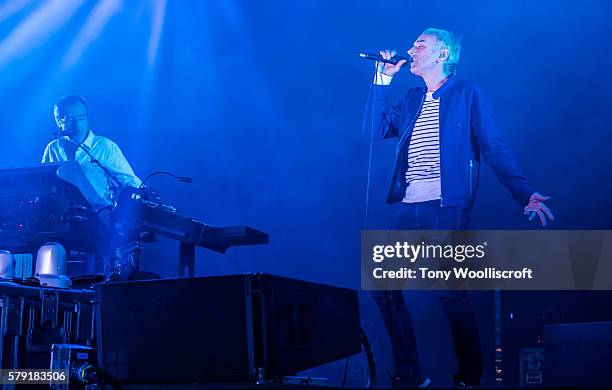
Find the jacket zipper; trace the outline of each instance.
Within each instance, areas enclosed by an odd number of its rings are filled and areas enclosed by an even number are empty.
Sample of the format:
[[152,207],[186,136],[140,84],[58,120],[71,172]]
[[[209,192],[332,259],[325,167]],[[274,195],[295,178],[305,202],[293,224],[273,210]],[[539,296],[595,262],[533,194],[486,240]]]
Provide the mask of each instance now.
[[472,197],[473,179],[472,173],[473,165],[473,160],[470,159],[469,162],[469,197],[470,201]]
[[423,95],[421,100],[420,107],[416,114],[413,118],[409,125],[401,136],[397,146],[397,152],[399,152],[399,150],[406,134],[407,133],[407,129],[410,129],[414,124],[418,118],[422,110],[424,101],[425,101],[425,95]]
[[439,151],[438,149],[440,164],[440,207],[442,208],[444,204],[443,200],[442,179],[442,152],[441,154],[442,143],[441,134],[442,124],[440,120],[440,114],[442,111],[442,101],[439,97],[440,100],[438,112],[438,129],[439,133],[438,135]]
[[[401,148],[401,146],[408,129],[410,129],[414,125],[420,114],[422,110],[425,99],[425,94],[423,94],[421,100],[420,107],[416,114],[413,118],[409,125],[401,136],[396,148],[396,163],[398,162],[397,159],[401,157],[399,153]],[[405,181],[406,179],[406,172],[404,172],[400,179]],[[407,161],[408,157],[406,154],[405,156],[403,156]],[[396,183],[392,184],[395,186]],[[407,169],[409,168],[407,165]]]

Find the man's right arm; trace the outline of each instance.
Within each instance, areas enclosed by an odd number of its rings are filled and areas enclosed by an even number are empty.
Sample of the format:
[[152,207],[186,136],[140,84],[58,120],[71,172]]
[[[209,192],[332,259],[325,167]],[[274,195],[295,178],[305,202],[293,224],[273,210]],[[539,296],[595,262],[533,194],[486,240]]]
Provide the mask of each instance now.
[[44,151],[41,163],[44,164],[53,162],[53,160],[51,154],[51,144],[53,143],[49,143],[46,147]]
[[[370,89],[363,115],[362,131],[362,135],[367,138],[373,138],[376,140],[381,140],[398,136],[399,122],[400,115],[403,104],[403,100],[394,105],[389,104],[389,86],[394,76],[406,61],[402,60],[396,65],[385,63],[376,63],[376,72],[373,84]],[[396,53],[387,51],[383,52],[381,50],[381,55],[387,59],[393,57]]]
[[367,138],[374,138],[374,140],[381,140],[398,136],[399,120],[401,109],[401,101],[395,105],[391,106],[389,102],[389,86],[377,85],[372,85],[369,92],[368,99],[364,111],[362,127],[362,135]]

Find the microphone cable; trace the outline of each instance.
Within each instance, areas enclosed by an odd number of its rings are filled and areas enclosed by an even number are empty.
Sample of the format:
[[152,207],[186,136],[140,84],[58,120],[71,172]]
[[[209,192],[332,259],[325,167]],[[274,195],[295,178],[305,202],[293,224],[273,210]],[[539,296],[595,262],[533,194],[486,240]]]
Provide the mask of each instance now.
[[[368,230],[368,223],[369,209],[371,186],[372,164],[373,157],[374,135],[374,106],[376,98],[376,87],[378,80],[378,65],[376,62],[375,66],[375,70],[374,85],[371,85],[372,93],[372,98],[370,116],[370,134],[368,158],[367,176],[366,189],[365,208],[364,223],[364,230]],[[370,105],[368,103],[368,108]]]
[[[96,159],[88,149],[88,148],[83,145],[84,141],[83,142],[79,142],[74,139],[70,136],[67,136],[66,142],[70,143],[77,146],[77,151],[79,148],[82,150],[89,156],[91,163],[100,167],[104,172],[111,180],[118,190],[123,187],[118,179],[103,165],[101,163],[98,159]],[[56,140],[64,136],[56,136]],[[89,129],[88,134],[89,136]],[[75,158],[76,161],[76,155]]]

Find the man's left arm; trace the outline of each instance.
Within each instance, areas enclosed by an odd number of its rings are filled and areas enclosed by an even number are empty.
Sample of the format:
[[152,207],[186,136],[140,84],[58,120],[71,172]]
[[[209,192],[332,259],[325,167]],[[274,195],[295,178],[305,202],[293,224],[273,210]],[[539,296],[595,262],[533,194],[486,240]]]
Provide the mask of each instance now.
[[135,174],[129,163],[118,146],[112,142],[108,151],[107,160],[105,165],[106,167],[120,183],[124,187],[130,186],[137,188],[143,183]]
[[530,221],[537,214],[543,226],[546,226],[546,215],[549,219],[554,220],[554,216],[544,202],[550,198],[539,193],[531,186],[519,168],[513,153],[504,141],[495,122],[492,107],[486,95],[475,87],[471,111],[474,132],[481,153],[486,163],[490,166],[500,182],[509,189],[514,199],[523,207],[525,214],[530,214]]

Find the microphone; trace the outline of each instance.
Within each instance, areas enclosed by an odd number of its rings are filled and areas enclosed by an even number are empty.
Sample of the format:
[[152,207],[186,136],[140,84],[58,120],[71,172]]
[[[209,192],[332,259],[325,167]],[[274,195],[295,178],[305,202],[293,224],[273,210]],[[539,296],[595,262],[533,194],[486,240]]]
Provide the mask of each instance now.
[[395,56],[387,60],[382,57],[379,53],[374,53],[365,51],[361,51],[355,50],[352,55],[365,59],[378,61],[384,63],[389,63],[395,65],[402,60],[406,60],[410,64],[411,57]]
[[74,136],[76,135],[76,131],[72,130],[69,130],[65,131],[57,131],[53,133],[53,136],[56,138],[60,138],[65,136],[70,137]]

